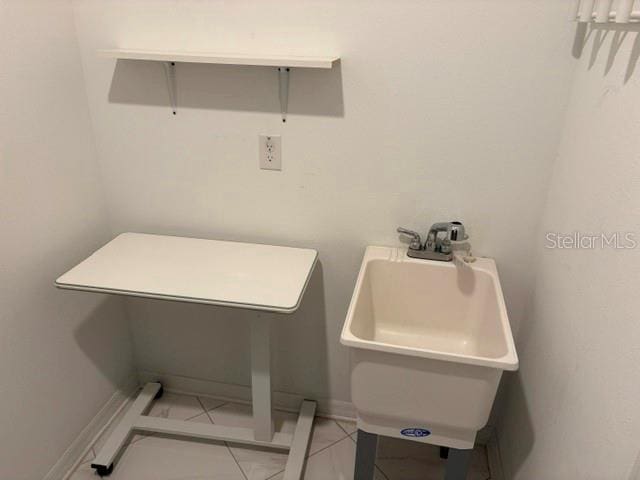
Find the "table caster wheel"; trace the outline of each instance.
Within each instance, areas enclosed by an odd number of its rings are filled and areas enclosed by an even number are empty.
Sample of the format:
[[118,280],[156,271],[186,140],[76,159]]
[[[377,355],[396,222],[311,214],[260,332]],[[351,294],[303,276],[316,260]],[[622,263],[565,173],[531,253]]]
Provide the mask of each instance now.
[[113,471],[113,464],[112,464],[108,466],[92,464],[91,467],[95,469],[97,474],[101,477],[109,476]]
[[162,384],[160,388],[153,399],[156,400],[160,399],[163,395],[164,391],[163,390]]

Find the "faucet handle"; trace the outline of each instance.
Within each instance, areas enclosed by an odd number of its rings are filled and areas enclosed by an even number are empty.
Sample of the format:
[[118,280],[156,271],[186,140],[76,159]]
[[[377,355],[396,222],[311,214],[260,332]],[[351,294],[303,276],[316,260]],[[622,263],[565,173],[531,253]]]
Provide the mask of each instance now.
[[422,250],[422,243],[420,234],[416,232],[402,227],[398,227],[397,232],[411,237],[411,241],[408,249],[415,250]]

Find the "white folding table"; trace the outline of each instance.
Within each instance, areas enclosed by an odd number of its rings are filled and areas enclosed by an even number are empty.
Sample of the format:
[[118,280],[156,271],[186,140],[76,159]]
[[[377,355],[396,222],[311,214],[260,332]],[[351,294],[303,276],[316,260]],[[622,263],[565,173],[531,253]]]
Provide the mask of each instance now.
[[[231,307],[269,312],[292,313],[298,308],[317,259],[317,251],[308,249],[124,232],[56,280],[56,286],[60,288]],[[102,476],[112,473],[114,460],[133,431],[145,431],[254,445],[289,451],[283,480],[300,480],[308,447],[316,406],[315,401],[303,400],[294,434],[274,432],[272,417],[270,362],[270,322],[257,313],[251,321],[251,355],[253,418],[253,428],[247,428],[212,425],[146,416],[153,400],[162,394],[162,384],[155,382],[147,383],[93,461],[92,466]]]

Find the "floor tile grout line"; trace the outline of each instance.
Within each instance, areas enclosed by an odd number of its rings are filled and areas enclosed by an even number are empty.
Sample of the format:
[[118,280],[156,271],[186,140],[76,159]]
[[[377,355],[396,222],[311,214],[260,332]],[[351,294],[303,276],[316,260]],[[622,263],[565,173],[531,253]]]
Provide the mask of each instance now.
[[[201,406],[204,410],[204,412],[212,424],[216,424],[215,423],[209,412],[204,406],[204,405],[199,397],[196,397]],[[225,444],[227,443],[225,442],[224,442]]]
[[[337,421],[331,420],[344,435],[322,448],[314,452],[307,455],[306,460],[332,447],[347,438],[351,438],[352,442],[351,434],[346,431]],[[195,395],[195,397],[206,415],[212,424],[216,424],[210,413],[215,410],[228,404],[230,402],[225,402],[210,409],[207,409],[199,396]],[[224,440],[224,443],[235,462],[245,479],[249,480],[234,454],[228,442]],[[285,471],[284,469],[283,469],[264,479],[268,480]],[[200,413],[185,420],[188,421],[203,414]],[[380,469],[376,464],[376,468],[378,468],[385,478],[389,478]]]
[[334,420],[332,420],[341,430],[345,432],[345,434],[349,436],[356,432],[349,433],[346,429],[342,427],[338,421]]
[[[384,479],[389,480],[388,476],[383,470],[378,463],[376,457],[376,461],[374,463],[375,468],[380,472],[384,478]],[[357,441],[354,437],[353,439],[353,434],[348,434],[348,438],[357,446]],[[354,432],[354,434],[356,433],[358,432]],[[486,479],[489,480],[491,479]]]
[[338,443],[339,443],[349,437],[345,436],[320,449],[312,453],[308,454],[306,458],[310,458],[313,456],[317,455],[317,454],[326,450],[332,447]]
[[[326,446],[321,449],[316,451],[313,453],[306,456],[305,461],[318,454],[332,447],[348,438],[352,440],[351,435],[347,434],[345,430],[346,436],[341,438]],[[265,480],[269,480],[280,474],[286,471],[283,469],[266,478]],[[387,476],[377,464],[375,466],[382,475],[383,475],[384,479],[388,480]]]
[[207,414],[208,412],[202,401],[199,396],[196,396],[196,398],[199,404],[203,410],[206,415],[210,418],[208,414]]
[[225,441],[224,443],[226,446],[231,456],[234,460],[240,471],[245,479],[248,480],[248,478],[243,469],[239,463],[232,450],[228,442]]
[[[339,430],[344,433],[344,435],[322,448],[306,456],[306,460],[332,447],[348,438],[355,443],[357,443],[353,437],[353,433],[349,433],[345,428],[336,421],[331,419],[337,425]],[[197,400],[203,412],[188,417],[183,421],[189,421],[200,416],[204,413],[212,424],[216,424],[210,412],[211,412],[230,403],[231,402],[224,402],[208,410],[198,395],[193,395]],[[244,479],[248,480],[248,477],[239,463],[230,446],[229,442],[223,441],[233,459],[240,471]],[[376,462],[375,468],[384,480],[389,480],[388,476]],[[285,468],[265,478],[264,480],[270,480],[285,472]],[[132,444],[149,437],[153,436],[153,434],[148,435],[140,435],[141,438],[133,440],[128,444]],[[94,446],[90,446],[90,450],[95,459],[96,454]],[[491,480],[489,476],[486,480]]]
[[[209,409],[207,409],[199,396],[196,396],[201,406],[205,412],[210,412],[218,409],[222,407],[230,404],[234,402],[221,400],[213,399],[221,403]],[[205,397],[208,398],[212,398],[210,397]]]
[[[338,431],[345,433],[327,445],[312,453],[306,455],[305,462],[311,458],[343,441],[348,437],[357,447],[357,442],[356,437],[358,431],[350,433],[339,422],[334,419],[329,419],[338,426]],[[216,401],[223,402],[207,410],[201,398],[196,395],[189,395],[196,398],[198,403],[202,410],[202,412],[196,414],[188,417],[183,421],[190,421],[200,416],[204,413],[211,423],[215,425],[212,412],[226,405],[235,403],[219,400]],[[236,464],[242,476],[246,480],[249,478],[240,464],[228,441],[222,441]],[[138,432],[137,439],[131,439],[124,448],[147,438],[154,436],[153,432],[147,435]],[[381,476],[381,480],[389,480],[391,479],[378,463],[376,458],[375,466],[376,472]],[[282,469],[264,478],[264,480],[272,480],[284,473],[287,469]],[[95,458],[97,449],[95,445],[91,445],[87,451]],[[491,473],[483,480],[492,480]],[[89,461],[83,463],[88,463]]]
[[[240,465],[231,448],[228,441],[224,441],[230,454],[236,463],[242,474],[246,480],[249,480],[245,473],[243,469]],[[213,424],[215,423],[209,412],[221,407],[232,402],[228,402],[213,408],[206,412],[210,419]],[[265,480],[268,480],[281,473],[285,470],[281,470],[266,478]]]
[[[196,414],[182,420],[183,421],[190,421],[206,413],[211,422],[214,422],[211,418],[203,404],[198,396],[194,395],[185,395],[186,396],[190,396],[195,397],[203,411],[203,412]],[[147,438],[154,437],[156,433],[151,432],[146,434],[142,433],[138,433],[139,438],[135,439],[134,437],[127,445],[131,445]],[[168,417],[158,417],[161,418],[170,418]],[[214,408],[222,406],[222,405],[219,406]],[[132,436],[135,437],[135,434]],[[94,454],[95,457],[95,451]]]
[[[233,459],[244,479],[249,480],[243,469],[239,463],[237,459],[233,453],[228,441],[223,442],[227,449],[230,455]],[[196,397],[201,405],[205,411],[205,413],[209,419],[212,424],[215,425],[215,423],[212,417],[209,412],[214,410],[227,404],[228,402],[222,404],[217,406],[210,410],[208,410],[205,408],[203,403],[199,397]]]
[[[347,436],[341,438],[322,448],[321,449],[309,454],[305,457],[305,461],[319,453],[324,451],[327,449],[348,438],[348,434]],[[284,469],[280,471],[271,476],[264,480],[268,480],[273,477],[285,471]]]
[[[309,454],[305,456],[305,461],[319,453],[333,446],[349,437],[349,434],[343,429],[338,425],[338,426],[345,434],[345,436],[344,436],[321,449]],[[284,472],[285,470],[283,469],[266,478],[265,480],[268,480]],[[333,420],[331,421],[333,421],[337,424],[338,423]]]
[[223,403],[207,410],[205,411],[210,412],[211,412],[221,408],[225,406],[229,405],[233,402],[223,402]]
[[[390,478],[378,463],[377,458],[376,459],[374,462],[374,466],[382,475],[386,480],[390,480],[388,479]],[[356,444],[357,446],[357,441]]]
[[282,474],[285,470],[283,469],[273,474],[268,477],[267,477],[263,480],[268,480],[272,479],[278,475]]
[[205,411],[201,412],[203,413],[199,413],[195,415],[189,417],[183,420],[184,421],[190,421],[202,415],[208,413]]
[[374,464],[375,469],[382,475],[385,480],[389,480],[389,478],[386,473],[382,470],[382,468],[376,464]]

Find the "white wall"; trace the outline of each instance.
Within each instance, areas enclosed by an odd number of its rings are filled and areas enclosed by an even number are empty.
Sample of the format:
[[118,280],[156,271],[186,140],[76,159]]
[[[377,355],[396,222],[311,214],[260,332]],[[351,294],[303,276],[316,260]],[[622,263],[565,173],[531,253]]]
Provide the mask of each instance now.
[[[115,232],[127,231],[152,232],[317,247],[322,264],[301,314],[281,319],[276,337],[276,389],[348,401],[348,352],[337,342],[364,247],[369,244],[397,244],[396,226],[401,225],[425,231],[431,222],[452,219],[465,221],[477,252],[497,258],[513,323],[520,319],[530,283],[530,249],[543,200],[548,172],[555,153],[572,67],[565,4],[552,0],[326,1],[103,1],[91,0],[74,3],[93,122]],[[243,315],[229,311],[136,300],[129,305],[134,330],[137,365],[142,370],[248,384],[247,331]],[[98,59],[95,49],[116,46],[155,49],[341,55],[340,66],[328,72],[292,71],[288,124],[280,123],[275,69],[181,64],[177,66],[178,116],[171,116],[161,64]],[[282,134],[284,170],[280,173],[259,171],[257,138],[260,133]]]
[[639,320],[640,250],[614,250],[609,248],[592,250],[551,250],[543,248],[545,232],[634,232],[636,240],[640,240],[640,93],[640,73],[638,67],[640,40],[637,27],[627,31],[594,31],[587,41],[574,82],[559,155],[554,171],[541,230],[535,239],[538,253],[535,296],[521,331],[519,346],[521,367],[517,380],[511,384],[506,410],[499,432],[502,457],[509,477],[520,480],[533,479],[637,479],[640,472],[640,421],[638,367],[640,363],[640,325]]
[[0,5],[0,259],[0,479],[31,480],[42,478],[113,393],[117,385],[130,374],[132,364],[129,332],[121,301],[105,301],[104,297],[57,291],[53,285],[55,278],[109,238],[104,198],[99,181],[95,149],[89,124],[89,115],[70,2],[64,1],[4,0]]

